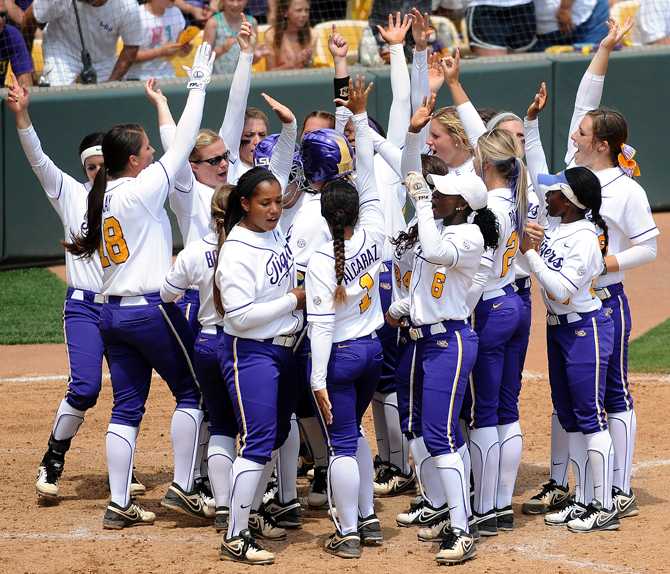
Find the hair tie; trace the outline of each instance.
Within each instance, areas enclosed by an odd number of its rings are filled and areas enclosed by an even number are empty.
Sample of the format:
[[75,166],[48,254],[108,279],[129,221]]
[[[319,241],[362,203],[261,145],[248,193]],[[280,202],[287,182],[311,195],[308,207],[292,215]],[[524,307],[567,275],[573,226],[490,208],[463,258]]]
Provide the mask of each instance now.
[[641,173],[636,161],[633,159],[637,151],[632,146],[625,144],[621,144],[621,153],[619,153],[617,158],[619,166],[630,178],[641,175]]

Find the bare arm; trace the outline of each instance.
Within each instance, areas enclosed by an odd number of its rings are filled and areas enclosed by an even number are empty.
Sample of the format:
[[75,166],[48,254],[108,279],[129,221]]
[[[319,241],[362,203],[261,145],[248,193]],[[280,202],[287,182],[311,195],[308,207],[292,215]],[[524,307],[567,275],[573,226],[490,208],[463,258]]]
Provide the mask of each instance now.
[[122,80],[128,70],[134,61],[139,50],[139,46],[127,46],[125,44],[122,50],[118,57],[115,65],[111,73],[108,81],[117,81]]

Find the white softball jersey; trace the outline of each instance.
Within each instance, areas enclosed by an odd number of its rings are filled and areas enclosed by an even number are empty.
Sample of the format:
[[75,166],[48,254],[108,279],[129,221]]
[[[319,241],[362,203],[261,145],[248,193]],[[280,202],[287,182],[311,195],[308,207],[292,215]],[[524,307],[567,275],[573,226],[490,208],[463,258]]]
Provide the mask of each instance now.
[[[415,253],[415,245],[410,248],[405,250],[399,254],[395,249],[393,255],[392,304],[394,310],[394,315],[409,316],[410,292],[411,279]],[[407,231],[418,222],[414,217],[407,226]]]
[[286,296],[296,285],[296,266],[290,246],[279,228],[266,232],[254,232],[237,224],[231,231],[223,245],[219,255],[220,261],[216,275],[216,281],[221,293],[223,306],[225,311],[224,324],[224,332],[234,336],[253,339],[267,339],[282,335],[292,335],[302,328],[303,312],[295,310],[295,296],[291,295],[294,301],[292,305],[288,305],[286,312],[269,314],[260,324],[256,322],[247,328],[241,328],[234,319],[264,305],[270,306]]
[[[613,167],[596,173],[601,183],[602,197],[601,214],[608,226],[608,255],[615,255],[631,247],[642,243],[659,235],[659,231],[654,221],[648,199],[644,190],[636,181],[629,177],[618,167]],[[597,287],[604,287],[624,280],[624,271],[610,272],[598,278]]]
[[514,281],[515,277],[514,261],[519,247],[519,237],[517,229],[517,210],[512,191],[508,188],[501,188],[488,191],[488,208],[494,212],[498,221],[499,229],[499,240],[498,247],[494,250],[488,250],[483,254],[483,259],[489,259],[492,263],[491,274],[484,289],[484,293],[501,289]]
[[418,217],[430,218],[436,226],[440,243],[449,244],[456,254],[454,258],[443,259],[439,254],[440,248],[434,244],[427,250],[422,243],[416,246],[411,278],[410,295],[410,316],[412,324],[416,326],[433,324],[443,320],[455,320],[466,319],[470,314],[470,310],[466,303],[466,296],[472,284],[472,279],[478,270],[484,251],[484,241],[480,229],[474,224],[466,224],[444,226],[441,221],[432,219],[432,209],[428,200],[425,214],[418,213]]
[[169,200],[170,208],[175,214],[180,232],[182,236],[184,247],[203,238],[211,231],[211,201],[215,190],[192,177],[192,184],[187,188],[183,188],[177,184],[170,189]]
[[103,204],[102,220],[101,262],[103,269],[103,294],[110,296],[133,296],[159,291],[171,266],[172,246],[172,233],[167,213],[163,206],[170,187],[168,173],[160,160],[141,172],[136,178],[124,177],[108,182]]
[[204,237],[190,243],[180,252],[165,279],[161,291],[161,297],[165,300],[174,300],[192,286],[196,286],[200,295],[200,306],[198,316],[198,321],[202,327],[223,325],[223,318],[217,312],[214,305],[213,292],[214,278],[219,253],[217,236],[213,231]]
[[321,214],[321,194],[305,192],[301,207],[293,217],[293,222],[287,233],[288,240],[296,263],[297,272],[302,275],[306,273],[308,264],[313,254],[325,243],[332,240],[331,234],[326,221]]
[[[70,241],[73,235],[78,235],[84,232],[86,227],[87,201],[91,186],[89,182],[83,184],[58,168],[50,158],[43,152],[40,141],[32,125],[28,128],[18,130],[19,139],[30,164],[49,200],[62,222],[65,240]],[[91,291],[97,293],[102,291],[102,269],[97,251],[89,258],[76,257],[66,250],[65,255],[67,284],[73,288]]]
[[596,295],[593,288],[595,281],[602,271],[603,265],[597,228],[592,222],[584,219],[570,223],[557,223],[553,219],[549,224],[538,253],[532,249],[526,253],[531,270],[535,273],[542,287],[542,295],[548,310],[554,314],[561,315],[573,312],[582,313],[593,311],[601,308],[601,301]]

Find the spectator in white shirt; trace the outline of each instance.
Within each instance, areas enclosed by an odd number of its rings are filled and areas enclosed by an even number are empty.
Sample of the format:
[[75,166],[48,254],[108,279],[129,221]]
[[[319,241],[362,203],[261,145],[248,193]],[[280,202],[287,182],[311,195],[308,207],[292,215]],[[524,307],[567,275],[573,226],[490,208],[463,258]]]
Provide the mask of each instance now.
[[670,0],[641,0],[640,7],[637,17],[637,27],[639,31],[640,39],[643,44],[649,44],[666,45],[670,44]]
[[[91,57],[93,67],[97,73],[97,82],[121,80],[135,59],[142,40],[142,28],[139,7],[136,0],[76,0],[84,44]],[[40,23],[46,24],[43,43],[44,57],[44,80],[53,86],[60,85],[68,85],[76,82],[82,70],[82,44],[77,28],[77,22],[72,0],[35,0],[33,7],[35,19]],[[116,56],[116,48],[119,35],[122,39],[124,46],[120,54]]]
[[541,51],[552,45],[569,45],[581,43],[590,44],[597,44],[608,34],[607,22],[609,15],[609,0],[534,0],[537,24],[537,42],[534,47],[534,51]]

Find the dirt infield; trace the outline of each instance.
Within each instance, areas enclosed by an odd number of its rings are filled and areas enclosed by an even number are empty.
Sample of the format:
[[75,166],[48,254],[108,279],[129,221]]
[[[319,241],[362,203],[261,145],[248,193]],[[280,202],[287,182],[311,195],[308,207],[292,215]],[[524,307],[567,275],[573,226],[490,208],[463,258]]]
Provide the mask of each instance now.
[[[107,497],[104,434],[111,407],[111,390],[107,379],[97,407],[91,410],[70,452],[61,484],[62,500],[58,506],[42,507],[36,503],[33,479],[51,427],[53,413],[65,389],[67,363],[63,345],[0,347],[0,465],[2,521],[0,525],[0,573],[172,573],[247,572],[252,568],[217,561],[218,537],[212,527],[162,509],[158,504],[169,483],[172,467],[169,424],[174,405],[165,385],[155,379],[138,443],[136,467],[149,492],[142,499],[147,508],[157,513],[157,524],[119,532],[102,530],[101,522]],[[670,522],[670,485],[666,473],[670,468],[670,451],[664,405],[670,404],[670,376],[632,376],[638,416],[638,437],[633,484],[642,509],[639,517],[624,519],[619,532],[579,535],[545,527],[541,518],[520,515],[520,504],[546,476],[548,463],[550,402],[547,383],[542,304],[536,298],[526,380],[521,394],[521,422],[525,434],[523,459],[514,500],[518,528],[480,543],[476,560],[457,568],[459,572],[571,573],[583,571],[621,574],[670,572],[670,551],[665,538]],[[433,556],[436,548],[416,541],[415,530],[395,528],[394,516],[408,504],[409,496],[377,501],[387,543],[381,549],[366,549],[360,562],[347,562],[327,555],[320,549],[332,526],[324,513],[307,512],[304,529],[290,533],[288,543],[266,544],[278,554],[274,572],[341,572],[362,571],[396,573],[437,569]],[[654,264],[628,274],[626,288],[631,300],[634,335],[638,335],[670,316],[670,299],[666,285],[670,270],[670,213],[655,215],[662,233],[659,243],[659,260]]]

